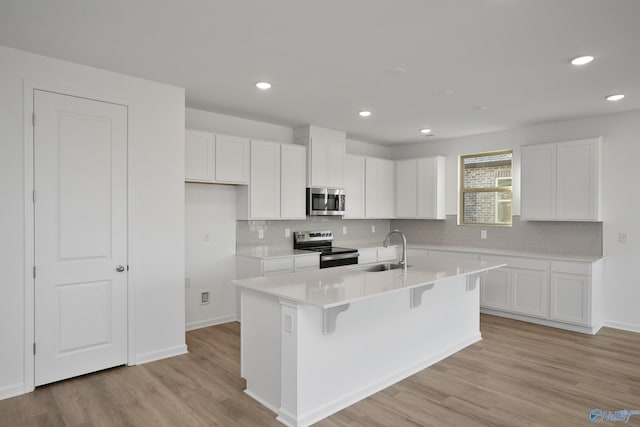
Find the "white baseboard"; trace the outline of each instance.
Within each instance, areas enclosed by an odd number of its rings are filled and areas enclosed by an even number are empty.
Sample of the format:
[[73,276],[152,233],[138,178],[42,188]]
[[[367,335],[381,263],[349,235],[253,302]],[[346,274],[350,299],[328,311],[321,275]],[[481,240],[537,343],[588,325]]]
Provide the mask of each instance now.
[[603,325],[583,326],[574,324],[539,318],[531,316],[523,315],[485,308],[481,308],[480,311],[483,314],[487,314],[522,321],[529,323],[533,323],[545,326],[557,328],[591,335],[595,335]]
[[638,333],[640,333],[640,325],[626,323],[622,322],[610,321],[604,321],[603,324],[606,327],[628,331]]
[[193,322],[186,324],[186,331],[189,331],[206,327],[237,321],[237,317],[234,313],[233,315],[222,316],[201,321]]
[[152,362],[158,360],[176,356],[188,353],[186,344],[185,344],[165,349],[158,351],[140,354],[136,356],[136,364],[142,364]]
[[1,400],[21,395],[26,393],[25,388],[23,383],[18,383],[20,384],[16,384],[0,388],[0,400]]

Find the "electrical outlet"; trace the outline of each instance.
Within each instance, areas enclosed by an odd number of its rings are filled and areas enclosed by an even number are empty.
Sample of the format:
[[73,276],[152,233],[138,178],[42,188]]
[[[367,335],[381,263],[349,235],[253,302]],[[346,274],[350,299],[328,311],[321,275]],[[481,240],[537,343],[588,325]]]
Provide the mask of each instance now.
[[204,233],[203,234],[203,241],[205,242],[209,242],[210,240],[210,233],[206,232]]
[[343,235],[347,234],[347,227],[345,226],[344,225],[342,229],[342,233]]
[[618,235],[618,242],[621,244],[627,244],[629,241],[629,234],[625,232],[620,232]]
[[371,232],[374,233],[376,232],[376,228],[375,225],[372,225],[371,228]]
[[288,237],[286,238],[290,237],[291,233],[289,228],[285,228],[285,237]]
[[185,288],[190,288],[191,286],[191,277],[185,277]]
[[204,290],[206,291],[201,291],[201,305],[209,304],[210,302],[210,291],[208,290]]
[[481,230],[481,239],[487,239],[487,230]]
[[258,237],[259,239],[263,239],[264,237],[264,230],[260,229],[259,231],[258,229]]

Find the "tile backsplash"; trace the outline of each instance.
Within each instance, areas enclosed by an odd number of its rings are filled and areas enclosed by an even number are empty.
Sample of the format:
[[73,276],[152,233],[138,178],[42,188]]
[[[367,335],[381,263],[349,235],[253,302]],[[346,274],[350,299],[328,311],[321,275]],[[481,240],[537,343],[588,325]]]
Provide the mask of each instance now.
[[[390,227],[402,230],[406,235],[409,242],[417,244],[434,244],[439,245],[511,250],[553,255],[598,256],[602,256],[602,222],[559,222],[537,221],[521,221],[519,216],[513,216],[513,223],[511,227],[499,226],[458,226],[456,215],[449,215],[445,221],[427,220],[390,220]],[[481,240],[481,230],[486,230],[487,238]]]
[[[521,221],[519,216],[514,216],[512,227],[496,226],[458,226],[456,215],[449,215],[446,220],[354,220],[326,217],[309,217],[305,220],[275,221],[236,221],[237,247],[260,246],[268,246],[274,249],[287,249],[293,247],[293,232],[300,231],[331,230],[334,234],[334,246],[360,247],[381,244],[390,229],[398,228],[404,232],[409,243],[511,250],[553,255],[602,256],[602,223],[586,222],[553,222]],[[481,239],[481,230],[487,230],[487,239]],[[290,237],[285,237],[285,229],[290,229]],[[343,235],[343,226],[347,229],[347,233]],[[263,233],[263,238],[259,238],[260,229]]]
[[[305,220],[249,221],[236,221],[236,228],[237,247],[260,246],[268,246],[273,249],[289,249],[293,247],[293,232],[298,231],[308,231],[331,230],[334,235],[334,246],[353,246],[357,247],[362,245],[381,244],[390,229],[390,220],[355,220],[327,217],[309,217]],[[290,237],[285,236],[285,229],[290,229]],[[263,233],[263,238],[259,238],[261,229]],[[343,227],[346,227],[346,234],[343,234]],[[374,226],[376,231],[371,231]]]

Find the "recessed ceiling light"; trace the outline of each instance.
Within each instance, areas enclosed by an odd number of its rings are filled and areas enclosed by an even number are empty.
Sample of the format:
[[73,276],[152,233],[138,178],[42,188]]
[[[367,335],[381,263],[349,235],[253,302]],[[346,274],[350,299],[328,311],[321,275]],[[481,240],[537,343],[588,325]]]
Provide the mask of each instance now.
[[588,56],[583,56],[577,57],[571,60],[571,64],[574,65],[578,65],[578,66],[587,64],[593,61],[595,57],[591,56],[586,55]]
[[364,110],[357,113],[362,117],[368,117],[372,115],[371,111]]
[[420,133],[423,133],[421,134],[427,135],[431,133],[432,132],[431,129],[425,128],[421,129],[420,128]]
[[618,101],[624,98],[626,96],[623,94],[614,94],[607,96],[605,99],[608,101]]
[[270,83],[266,82],[258,82],[257,84],[256,82],[256,87],[262,90],[266,90],[271,88],[272,86]]
[[442,96],[449,96],[454,94],[455,93],[454,90],[450,89],[442,89],[437,92],[437,95]]
[[473,110],[478,111],[484,111],[488,109],[489,108],[485,105],[479,105],[475,107],[473,107]]

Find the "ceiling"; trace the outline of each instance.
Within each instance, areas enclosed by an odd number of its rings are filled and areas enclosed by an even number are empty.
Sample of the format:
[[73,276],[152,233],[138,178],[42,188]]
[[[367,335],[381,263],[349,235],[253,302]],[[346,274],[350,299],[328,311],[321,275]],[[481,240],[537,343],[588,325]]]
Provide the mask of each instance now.
[[[0,45],[7,46],[186,88],[186,106],[293,127],[310,123],[346,131],[349,138],[385,145],[445,139],[549,122],[640,109],[640,0],[283,0],[53,0],[0,0]],[[571,58],[587,54],[595,56],[595,61],[581,68],[568,64]],[[622,92],[627,98],[615,103],[603,100],[606,95]],[[253,85],[262,79],[273,83],[269,91],[260,91]],[[364,108],[374,114],[364,120],[356,113]],[[419,128],[432,128],[433,136],[420,136]]]

